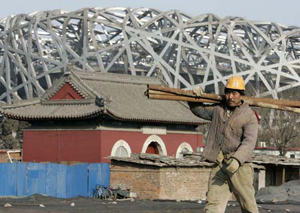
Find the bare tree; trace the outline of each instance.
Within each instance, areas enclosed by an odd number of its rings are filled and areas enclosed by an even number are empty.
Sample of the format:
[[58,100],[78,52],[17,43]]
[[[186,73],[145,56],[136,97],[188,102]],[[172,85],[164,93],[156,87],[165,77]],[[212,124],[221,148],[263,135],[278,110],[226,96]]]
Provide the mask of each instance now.
[[[268,146],[272,146],[277,148],[280,153],[280,156],[285,156],[288,148],[296,147],[300,147],[300,136],[299,132],[300,128],[300,114],[295,113],[276,110],[264,109],[260,108],[262,109],[258,109],[259,113],[261,117],[259,134],[258,141],[263,141],[268,143]],[[296,90],[292,90],[280,96],[284,99],[295,100],[300,100],[298,92]]]
[[[267,111],[263,110],[263,113],[261,110],[261,127],[259,136],[259,140],[267,142],[269,146],[273,146],[277,148],[280,153],[280,156],[285,156],[286,152],[287,152],[287,148],[294,147],[299,147],[300,141],[300,136],[299,131],[300,127],[299,122],[299,115],[294,113],[290,113],[279,111]],[[274,117],[271,120],[270,117]]]

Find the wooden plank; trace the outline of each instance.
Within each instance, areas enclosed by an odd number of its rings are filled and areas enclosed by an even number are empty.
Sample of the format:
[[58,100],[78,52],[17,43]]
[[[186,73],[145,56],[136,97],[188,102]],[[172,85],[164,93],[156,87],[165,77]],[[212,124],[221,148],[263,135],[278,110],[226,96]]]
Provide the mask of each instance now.
[[[263,103],[277,105],[291,107],[299,107],[300,109],[300,101],[287,100],[281,99],[261,98],[245,96],[243,96],[243,99],[254,103],[258,102]],[[196,95],[190,90],[185,90],[174,88],[167,87],[159,85],[155,85],[149,84],[148,87],[148,93],[150,90],[157,91],[161,91],[175,94],[179,95],[192,97],[196,97]],[[201,97],[203,98],[217,100],[221,100],[219,101],[225,100],[225,99],[224,95],[204,93]]]
[[[225,95],[209,94],[204,94],[199,97],[195,97],[192,91],[185,91],[180,89],[172,88],[156,85],[148,85],[148,89],[145,94],[150,99],[166,100],[183,101],[195,102],[212,103],[220,103],[225,100]],[[269,108],[279,110],[287,111],[291,112],[300,113],[300,108],[295,107],[298,103],[300,107],[300,102],[298,101],[280,100],[268,99],[249,97],[243,96],[243,101],[251,106]]]
[[285,170],[285,166],[283,166],[282,173],[282,184],[285,183],[285,174],[286,174]]

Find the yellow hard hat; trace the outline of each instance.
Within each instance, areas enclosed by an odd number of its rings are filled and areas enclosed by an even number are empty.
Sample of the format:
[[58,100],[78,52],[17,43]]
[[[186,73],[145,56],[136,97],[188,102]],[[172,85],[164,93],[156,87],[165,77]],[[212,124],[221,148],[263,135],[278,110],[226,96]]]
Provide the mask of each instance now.
[[245,82],[241,76],[234,76],[230,77],[227,81],[226,87],[227,89],[242,90],[244,91],[245,89]]

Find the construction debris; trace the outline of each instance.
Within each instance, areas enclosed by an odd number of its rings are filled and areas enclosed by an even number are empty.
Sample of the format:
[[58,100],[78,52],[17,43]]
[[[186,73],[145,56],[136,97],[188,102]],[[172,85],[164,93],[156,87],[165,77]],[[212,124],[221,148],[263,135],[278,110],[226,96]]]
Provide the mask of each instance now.
[[273,186],[262,188],[257,192],[256,197],[257,202],[260,203],[299,203],[300,205],[300,180],[294,180],[287,182],[279,186]]
[[[212,94],[208,94],[204,93],[201,97],[197,97],[192,91],[179,89],[156,85],[149,84],[148,89],[145,94],[148,98],[152,99],[167,100],[184,101],[193,102],[212,103],[219,104],[225,100],[225,95]],[[260,98],[243,96],[244,102],[252,106],[268,108],[287,111],[298,113],[300,113],[300,101],[284,100],[279,100],[267,98]]]
[[214,163],[206,162],[201,161],[201,154],[189,152],[183,152],[185,153],[181,153],[185,156],[182,158],[176,158],[172,156],[159,155],[144,153],[132,154],[130,158],[118,157],[114,156],[108,158],[113,160],[140,164],[149,165],[161,167],[172,166],[190,167],[193,166],[205,166],[209,167],[214,165]]
[[[158,155],[154,154],[142,153],[133,153],[130,158],[126,157],[111,156],[107,158],[112,159],[118,161],[129,162],[139,164],[149,165],[161,167],[172,166],[180,166],[184,167],[195,166],[206,166],[210,167],[216,164],[210,162],[201,160],[201,153],[189,152],[182,152],[183,158],[176,158],[172,156]],[[256,168],[260,168],[259,165],[273,164],[274,165],[288,165],[295,166],[300,165],[300,159],[293,159],[285,157],[276,156],[270,155],[265,155],[253,154],[253,163],[255,163]]]
[[11,207],[13,206],[9,203],[7,203],[3,206],[6,207]]

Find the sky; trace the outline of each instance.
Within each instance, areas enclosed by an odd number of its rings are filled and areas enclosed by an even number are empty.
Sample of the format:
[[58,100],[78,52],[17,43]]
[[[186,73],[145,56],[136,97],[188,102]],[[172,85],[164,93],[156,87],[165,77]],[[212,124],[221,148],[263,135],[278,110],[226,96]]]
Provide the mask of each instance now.
[[58,9],[69,11],[77,10],[82,8],[93,7],[107,8],[108,7],[124,7],[137,8],[144,7],[157,9],[162,11],[177,10],[184,12],[191,16],[195,16],[207,13],[212,13],[222,18],[229,16],[236,16],[252,20],[276,22],[288,26],[296,26],[300,27],[300,0],[204,0],[126,0],[0,0],[1,4],[0,11],[0,19],[10,15],[14,15],[22,13],[29,13],[37,11],[42,11]]

